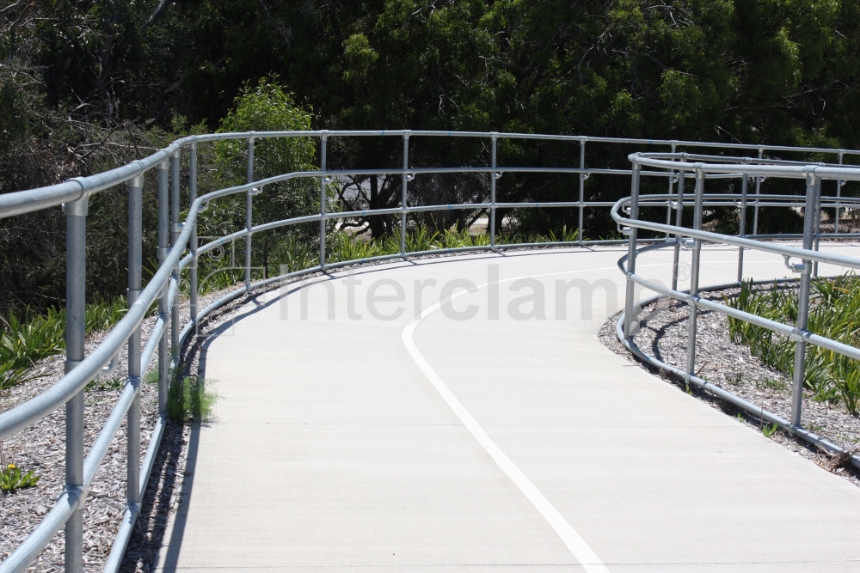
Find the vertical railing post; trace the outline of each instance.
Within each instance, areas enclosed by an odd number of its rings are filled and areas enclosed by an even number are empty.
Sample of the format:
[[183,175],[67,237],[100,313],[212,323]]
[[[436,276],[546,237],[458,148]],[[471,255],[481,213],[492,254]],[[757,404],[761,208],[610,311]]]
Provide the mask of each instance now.
[[[139,324],[128,339],[128,381],[135,389],[135,397],[129,408],[127,415],[127,506],[134,513],[140,503],[140,434],[141,420],[140,405],[141,365],[141,329]],[[129,205],[128,222],[128,303],[129,309],[137,301],[142,289],[142,263],[143,259],[142,242],[143,229],[142,224],[142,196],[144,177],[140,175],[130,180],[127,185]]]
[[[668,179],[668,194],[670,198],[673,193],[675,183],[677,179],[676,174],[672,170]],[[671,199],[667,200],[666,219],[666,225],[671,225],[671,220],[672,210]],[[676,143],[672,143],[671,148],[671,153],[676,154]],[[670,237],[670,233],[668,231],[665,235],[665,239],[668,241]]]
[[[195,220],[191,233],[190,240],[190,248],[192,256],[192,260],[189,269],[189,291],[190,300],[189,319],[195,326],[195,333],[197,328],[198,300],[198,216]],[[193,204],[197,198],[197,147],[196,142],[190,145],[189,154],[189,205]]]
[[491,205],[490,209],[488,230],[490,235],[490,245],[491,249],[495,249],[496,245],[496,216],[497,210],[496,206],[497,200],[497,184],[498,174],[495,170],[497,166],[497,146],[498,134],[495,132],[491,132],[491,158],[490,197],[490,201]]
[[[85,357],[86,285],[86,220],[88,213],[88,198],[84,196],[76,201],[64,204],[67,228],[66,245],[66,355],[65,369],[67,373],[74,369]],[[66,434],[65,489],[70,495],[78,500],[76,509],[65,525],[65,573],[81,573],[83,565],[83,514],[86,495],[84,488],[84,389],[66,403]]]
[[[821,193],[816,191],[813,211],[814,215],[813,242],[813,250],[817,252],[820,250],[821,230]],[[816,260],[813,264],[812,275],[813,279],[818,277],[819,263]],[[809,218],[810,215],[808,209],[805,214],[805,220]],[[817,187],[820,189],[820,179]]]
[[[676,216],[675,227],[681,227],[683,223],[684,197],[684,193],[686,173],[683,171],[678,171],[678,181],[676,205]],[[673,253],[672,282],[672,289],[677,290],[679,274],[680,256],[680,249],[682,237],[680,233],[677,233]]]
[[[839,203],[841,199],[841,191],[844,184],[844,180],[837,180],[836,183],[837,187],[836,192],[836,200],[835,217],[834,234],[838,235],[839,231],[840,219],[840,210]],[[840,151],[838,155],[838,164],[841,165],[843,164],[844,152]]]
[[580,147],[580,159],[579,166],[580,170],[579,179],[579,192],[578,223],[578,242],[581,247],[583,243],[584,217],[584,188],[587,175],[583,170],[585,169],[585,149],[586,141],[584,137],[579,139]]
[[[739,237],[745,237],[746,231],[747,205],[747,200],[749,175],[744,172],[742,180],[740,213],[739,218]],[[737,280],[739,284],[743,281],[743,275],[744,255],[745,249],[741,246],[738,250],[738,263]],[[747,164],[746,160],[744,163]]]
[[[167,398],[170,369],[167,323],[169,319],[168,310],[169,281],[161,287],[158,305],[159,318],[166,324],[159,342],[158,359],[158,407],[160,416],[167,416]],[[157,167],[158,218],[157,235],[158,248],[157,255],[159,268],[165,263],[169,250],[169,184],[168,161],[162,161]]]
[[[246,291],[250,289],[251,277],[252,250],[253,208],[253,190],[249,188],[246,192],[246,220],[245,224],[247,233],[245,239],[245,254],[244,277],[244,283]],[[247,144],[247,166],[246,183],[250,184],[255,180],[254,167],[254,152],[255,142],[253,137],[249,137]]]
[[408,182],[411,176],[406,172],[409,168],[409,146],[410,134],[408,130],[403,134],[403,166],[404,172],[402,176],[401,211],[400,255],[405,255],[406,251],[407,211],[407,198]]
[[[799,428],[801,424],[802,396],[805,374],[806,341],[801,339],[796,342],[794,364],[792,398],[791,425]],[[807,185],[803,239],[803,249],[808,250],[812,248],[815,223],[810,214],[817,204],[817,200],[821,187],[821,179],[809,172],[806,179]],[[798,301],[797,330],[802,332],[807,329],[812,267],[811,261],[804,259],[802,267]]]
[[[624,334],[627,339],[631,339],[634,335],[633,328],[633,313],[636,283],[632,279],[636,269],[637,229],[631,224],[629,231],[629,240],[627,266],[627,275],[625,309],[625,317]],[[631,181],[631,186],[630,209],[629,217],[632,222],[638,220],[638,205],[640,181],[641,167],[638,163],[634,162],[632,170]]]
[[[697,307],[694,303],[689,305],[688,341],[687,354],[687,373],[691,376],[695,374],[696,345],[697,331]],[[705,173],[700,169],[696,169],[695,205],[694,212],[694,230],[701,230],[702,225]],[[690,273],[690,295],[694,297],[698,295],[701,249],[702,241],[695,238]]]
[[[177,248],[182,227],[179,220],[180,216],[180,153],[178,149],[171,157],[171,248]],[[175,296],[171,308],[171,357],[174,367],[178,365],[180,352],[179,341],[181,327],[179,310],[180,298],[177,290],[177,296]],[[179,263],[178,259],[172,273],[172,279],[178,288],[180,276]]]
[[[753,235],[758,235],[759,219],[760,197],[761,188],[761,184],[763,180],[763,177],[759,176],[755,178],[755,195],[754,208]],[[758,158],[763,159],[763,148],[759,148],[758,153]]]
[[[320,249],[319,253],[321,270],[325,270],[326,266],[326,224],[325,213],[326,215],[327,183],[328,177],[324,175],[320,175],[320,224],[319,233]],[[327,143],[328,135],[327,131],[323,131],[321,136],[320,147],[320,168],[323,173],[327,168]]]

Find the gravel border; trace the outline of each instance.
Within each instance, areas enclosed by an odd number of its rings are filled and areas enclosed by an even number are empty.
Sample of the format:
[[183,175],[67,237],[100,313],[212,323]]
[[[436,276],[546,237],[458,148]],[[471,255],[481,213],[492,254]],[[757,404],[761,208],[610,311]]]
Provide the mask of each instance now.
[[[752,356],[747,346],[730,340],[727,317],[712,311],[700,311],[698,315],[697,356],[697,375],[710,382],[786,419],[790,419],[792,381],[785,375],[764,365],[757,357]],[[645,306],[644,316],[650,315],[634,338],[635,344],[645,352],[670,365],[686,370],[687,326],[689,315],[686,303],[664,300]],[[849,414],[843,406],[816,401],[809,392],[804,392],[802,408],[802,422],[806,428],[830,440],[852,454],[860,450],[860,418]],[[616,337],[617,314],[603,325],[598,336],[607,348],[690,394],[731,416],[740,420],[753,431],[762,432],[767,424],[712,395],[695,387],[688,387],[683,380],[638,361]],[[780,429],[769,438],[860,487],[860,472],[843,456],[834,456]],[[700,293],[703,298],[719,302],[738,293],[739,287]],[[756,288],[775,288],[770,285]]]
[[[18,545],[36,528],[62,492],[65,481],[65,409],[61,408],[39,422],[0,443],[5,464],[14,463],[24,472],[31,470],[42,477],[36,487],[0,494],[0,559],[5,560]],[[102,571],[118,529],[126,499],[126,426],[123,420],[91,485],[84,513],[84,571]],[[122,386],[114,381],[127,378],[127,352],[120,352],[116,369],[108,379],[91,383],[85,393],[85,454],[89,451],[121,394]],[[182,451],[190,433],[190,424],[167,423],[164,433],[160,452],[147,489],[147,499],[161,492],[159,488],[169,484],[171,470],[181,476],[185,460],[176,453]],[[60,380],[64,374],[65,359],[62,354],[39,360],[29,372],[30,379],[5,391],[0,397],[0,411],[5,411],[38,395]],[[157,385],[145,382],[141,386],[141,454],[145,453],[157,419]],[[64,538],[61,530],[26,571],[59,572],[64,570]],[[199,296],[198,306],[202,309],[236,287]],[[105,338],[109,332],[99,332],[89,336],[86,341],[86,354],[90,354]],[[154,328],[158,317],[150,316],[141,323],[142,339],[146,341]],[[189,305],[185,301],[180,307],[181,320],[188,320]],[[157,360],[153,359],[149,370],[156,368]],[[166,515],[170,507],[160,509]]]

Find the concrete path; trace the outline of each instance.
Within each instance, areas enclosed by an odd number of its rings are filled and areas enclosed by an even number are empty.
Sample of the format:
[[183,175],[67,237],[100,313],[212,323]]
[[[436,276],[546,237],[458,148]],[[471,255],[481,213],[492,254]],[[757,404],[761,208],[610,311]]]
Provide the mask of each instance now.
[[[206,378],[217,380],[216,421],[196,429],[190,448],[185,494],[160,560],[160,571],[410,571],[671,572],[860,571],[860,490],[606,350],[595,337],[600,325],[624,303],[624,285],[617,263],[622,249],[574,249],[434,259],[371,267],[304,282],[264,296],[212,339],[206,354]],[[706,249],[701,284],[721,284],[737,278],[735,249]],[[747,252],[745,277],[770,278],[787,274],[781,257]],[[672,252],[649,253],[638,260],[639,273],[668,283]],[[834,246],[841,253],[860,255],[860,247]]]

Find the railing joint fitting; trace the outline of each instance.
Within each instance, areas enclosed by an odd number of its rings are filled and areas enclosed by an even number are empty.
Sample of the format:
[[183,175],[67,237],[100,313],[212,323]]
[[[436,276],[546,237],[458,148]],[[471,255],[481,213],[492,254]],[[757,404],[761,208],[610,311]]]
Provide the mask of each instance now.
[[86,503],[89,488],[88,487],[72,485],[66,485],[64,488],[64,493],[68,495],[70,499],[74,499],[73,503],[76,510],[83,509]]
[[791,271],[795,273],[802,274],[811,274],[813,265],[811,261],[804,260],[800,263],[791,263],[791,259],[790,255],[783,255],[785,267]]
[[66,216],[77,217],[87,217],[88,213],[89,203],[87,194],[82,186],[81,192],[82,192],[81,197],[76,200],[62,204],[62,211]]

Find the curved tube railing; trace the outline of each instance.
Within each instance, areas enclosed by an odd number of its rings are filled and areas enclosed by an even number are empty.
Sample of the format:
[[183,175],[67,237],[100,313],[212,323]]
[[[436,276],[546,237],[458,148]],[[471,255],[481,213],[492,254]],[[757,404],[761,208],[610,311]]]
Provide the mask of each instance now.
[[[843,453],[841,447],[802,427],[802,394],[805,375],[806,344],[813,344],[860,361],[860,349],[810,332],[807,327],[811,289],[811,279],[817,269],[817,263],[827,263],[860,270],[860,258],[817,251],[820,234],[820,218],[810,215],[828,207],[836,209],[860,205],[858,198],[821,197],[822,182],[832,180],[838,183],[839,190],[846,181],[860,181],[860,168],[836,165],[814,165],[785,161],[750,164],[748,158],[690,156],[686,154],[636,153],[629,156],[633,169],[631,180],[631,196],[617,201],[611,211],[613,220],[629,229],[628,254],[617,263],[627,278],[625,309],[616,326],[616,333],[620,341],[639,358],[727,401],[768,423],[774,423],[789,432],[832,453]],[[795,341],[791,420],[786,420],[695,375],[697,316],[699,309],[709,310],[771,330]],[[702,212],[714,196],[704,193],[705,183],[711,174],[728,174],[742,178],[745,187],[750,177],[765,177],[806,180],[806,190],[803,206],[805,214],[801,248],[744,237],[725,235],[702,230]],[[797,324],[785,324],[742,311],[702,298],[699,294],[700,251],[703,243],[723,244],[739,247],[739,262],[745,249],[782,255],[789,269],[800,274]],[[638,326],[637,316],[645,306],[662,297],[669,297],[686,303],[689,307],[687,368],[669,365],[646,353],[636,345],[633,338]],[[654,202],[665,202],[669,196],[639,195],[642,167],[683,173],[696,181],[693,228],[682,226],[680,215],[675,225],[642,220],[638,216],[639,207]],[[636,257],[647,249],[675,247],[675,260],[671,289],[636,274]],[[678,247],[687,240],[692,240],[692,264],[689,290],[680,290],[677,286]],[[637,230],[661,232],[676,238],[644,249],[637,246]],[[636,305],[634,291],[637,284],[659,295]],[[854,466],[860,468],[860,455],[854,454],[850,459]],[[742,279],[739,265],[738,282],[711,289],[738,285]],[[791,201],[791,196],[780,196],[779,200]],[[790,262],[792,258],[801,260],[799,264]]]
[[[796,197],[761,194],[762,178],[778,176],[828,178],[844,175],[838,164],[808,168],[762,158],[765,152],[830,154],[841,163],[845,156],[860,156],[860,151],[832,149],[573,136],[471,132],[395,131],[327,131],[226,133],[186,137],[153,154],[113,170],[48,187],[0,195],[0,219],[63,205],[67,221],[67,375],[43,394],[0,414],[0,441],[43,418],[60,407],[66,406],[66,486],[52,509],[28,538],[0,566],[0,573],[24,570],[65,525],[66,572],[81,572],[83,557],[82,513],[88,489],[124,417],[128,421],[127,504],[105,570],[117,571],[132,531],[166,423],[167,390],[170,368],[178,365],[180,348],[208,314],[247,293],[293,277],[352,264],[448,252],[542,246],[549,243],[496,244],[496,209],[518,208],[578,208],[578,240],[562,244],[616,243],[625,241],[587,241],[583,236],[585,209],[612,207],[612,217],[628,228],[630,247],[628,262],[630,284],[641,280],[634,271],[637,243],[660,241],[654,247],[679,246],[681,236],[702,240],[719,240],[745,248],[760,248],[814,261],[831,262],[838,258],[804,249],[767,245],[749,238],[756,236],[759,206],[799,206]],[[84,354],[84,288],[88,197],[124,183],[129,197],[129,310],[92,354]],[[316,222],[320,223],[320,264],[252,283],[250,253],[254,234],[292,225]],[[406,230],[409,214],[464,209],[489,211],[490,247],[468,247],[416,252],[406,251]],[[400,215],[400,252],[357,261],[330,262],[326,255],[326,221],[371,215]],[[756,209],[753,233],[740,237],[721,237],[669,224],[691,201],[683,195],[684,181],[694,179],[743,179],[743,194],[705,196],[697,192],[695,206],[700,213],[702,205]],[[83,450],[83,389],[124,347],[128,353],[129,376],[120,398],[86,457]],[[326,185],[331,178],[346,176],[402,176],[402,195],[399,207],[349,212],[327,212]],[[245,285],[197,312],[197,262],[201,254],[238,239],[245,239]],[[303,177],[320,180],[320,212],[252,226],[253,194],[268,185]],[[404,141],[402,169],[327,170],[326,164],[327,141],[337,137],[399,137]],[[239,139],[247,141],[248,182],[198,196],[197,147],[202,143]],[[319,141],[320,170],[282,174],[258,180],[253,177],[255,139],[309,137]],[[413,178],[433,174],[487,174],[490,200],[478,203],[410,206],[407,201],[408,184]],[[637,197],[619,202],[586,200],[585,181],[589,177],[632,175],[636,190],[642,176],[662,178],[668,182],[668,194],[648,197],[647,205],[666,208],[666,225],[636,220]],[[423,168],[409,167],[409,140],[420,137],[481,138],[488,142],[490,165]],[[516,203],[497,201],[496,180],[507,173],[552,173],[579,176],[570,201]],[[497,142],[504,139],[555,141],[578,146],[579,167],[530,167],[498,165]],[[199,246],[196,224],[205,205],[214,199],[243,193],[247,196],[245,228]],[[156,171],[158,203],[158,269],[144,289],[142,285],[142,198],[144,178]],[[140,378],[157,355],[159,417],[145,454],[140,453]],[[592,167],[586,165],[586,145],[626,144],[670,150],[666,153],[632,156],[633,170]],[[757,165],[726,165],[684,162],[681,158],[715,159],[718,155],[678,155],[678,148],[755,152],[757,157],[740,161]],[[179,277],[184,270],[190,274],[190,318],[184,325],[179,320]],[[188,153],[188,216],[180,223],[180,153]],[[142,346],[140,325],[150,308],[157,303],[157,322],[148,340]],[[853,199],[840,198],[838,194],[822,203],[822,208],[843,209],[856,203]],[[665,233],[666,239],[637,239],[638,228]],[[670,293],[705,307],[693,288],[688,296],[674,289]],[[809,342],[826,344],[801,328],[793,334]],[[755,177],[755,193],[746,193],[750,176]],[[633,211],[629,219],[618,213],[627,206]],[[854,237],[836,230],[835,238]],[[742,268],[742,249],[739,256],[739,275]]]

